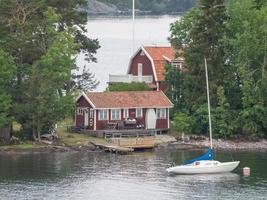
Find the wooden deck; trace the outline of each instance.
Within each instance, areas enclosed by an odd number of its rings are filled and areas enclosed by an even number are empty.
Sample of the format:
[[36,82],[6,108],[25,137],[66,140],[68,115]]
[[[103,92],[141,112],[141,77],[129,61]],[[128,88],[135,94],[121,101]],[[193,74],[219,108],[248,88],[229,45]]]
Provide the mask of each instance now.
[[153,136],[146,136],[148,137],[129,138],[111,138],[106,141],[108,142],[98,142],[92,141],[91,143],[95,146],[105,151],[106,152],[116,153],[123,154],[127,154],[132,152],[136,150],[143,149],[152,149],[155,147],[156,141],[155,137]]
[[106,152],[114,153],[123,154],[128,154],[134,151],[134,149],[132,148],[125,147],[121,147],[117,145],[108,144],[93,142],[91,142],[93,145],[105,151]]
[[137,149],[143,149],[154,148],[155,146],[155,136],[148,136],[144,137],[128,138],[111,138],[109,139],[110,143],[115,144],[121,147],[132,148],[136,150]]
[[84,134],[87,134],[91,136],[107,138],[124,138],[135,137],[139,137],[154,136],[158,134],[168,133],[169,129],[153,129],[149,130],[145,129],[128,129],[118,130],[114,129],[110,130],[95,130],[97,131],[86,129],[81,129],[80,132]]

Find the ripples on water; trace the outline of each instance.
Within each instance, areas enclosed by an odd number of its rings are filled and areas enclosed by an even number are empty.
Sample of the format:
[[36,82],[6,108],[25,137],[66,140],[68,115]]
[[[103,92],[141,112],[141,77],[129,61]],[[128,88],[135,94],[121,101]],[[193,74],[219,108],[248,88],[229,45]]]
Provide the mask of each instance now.
[[[266,175],[267,159],[265,153],[234,153],[233,157],[241,160],[241,164],[239,168],[235,173],[208,175],[189,175],[169,176],[165,171],[171,162],[182,163],[186,159],[202,152],[194,151],[178,151],[173,149],[171,150],[160,150],[153,152],[135,153],[131,155],[120,155],[101,153],[97,152],[93,153],[59,153],[32,155],[10,156],[0,156],[0,199],[47,199],[51,200],[56,199],[88,199],[101,200],[105,199],[110,200],[117,199],[140,200],[204,199],[266,199],[267,194]],[[243,177],[241,173],[241,168],[246,165],[251,167],[252,173],[250,177]],[[221,153],[220,154],[219,160],[225,160],[229,159],[229,153]]]

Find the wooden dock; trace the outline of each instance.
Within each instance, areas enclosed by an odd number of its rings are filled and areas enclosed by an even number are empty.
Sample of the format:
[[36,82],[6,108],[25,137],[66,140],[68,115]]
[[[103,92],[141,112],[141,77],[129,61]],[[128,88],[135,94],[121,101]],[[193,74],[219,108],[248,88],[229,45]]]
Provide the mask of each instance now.
[[155,136],[147,136],[145,137],[138,137],[120,138],[111,138],[109,139],[110,143],[114,144],[121,147],[137,149],[151,149],[155,147],[155,141],[156,143]]
[[133,148],[123,147],[119,147],[121,146],[105,143],[107,144],[103,143],[91,142],[94,146],[99,148],[100,149],[105,150],[103,151],[113,153],[124,154],[128,154],[134,151],[134,149]]
[[155,146],[156,142],[155,141],[155,137],[153,136],[149,136],[151,137],[146,137],[126,138],[111,138],[107,141],[109,142],[91,142],[94,146],[107,152],[122,154],[127,154],[132,152],[136,150],[145,149],[153,149]]

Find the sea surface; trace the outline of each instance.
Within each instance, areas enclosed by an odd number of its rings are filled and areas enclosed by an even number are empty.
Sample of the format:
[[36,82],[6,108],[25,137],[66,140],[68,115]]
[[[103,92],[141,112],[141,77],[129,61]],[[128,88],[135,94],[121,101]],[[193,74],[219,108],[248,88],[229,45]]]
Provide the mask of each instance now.
[[[96,79],[100,81],[99,85],[96,89],[96,91],[104,91],[107,86],[108,78],[109,74],[126,74],[130,58],[133,54],[132,19],[129,17],[116,16],[118,17],[107,17],[89,18],[86,26],[88,31],[88,37],[98,39],[101,46],[96,55],[98,62],[96,63],[89,63],[84,60],[84,55],[82,54],[77,57],[77,63],[80,68],[85,65],[89,68],[91,72],[95,74]],[[170,24],[180,19],[180,16],[171,16],[166,15],[162,16],[147,16],[137,17],[135,21],[135,34],[134,51],[137,51],[141,45],[165,46],[170,45],[167,39],[170,35]]]
[[[98,152],[78,152],[50,153],[19,155],[0,155],[0,200],[7,200],[82,200],[152,200],[203,199],[207,200],[222,199],[243,200],[266,199],[267,195],[267,152],[216,152],[217,159],[221,161],[240,160],[241,162],[240,166],[232,173],[208,175],[183,175],[171,176],[164,170],[173,162],[180,164],[186,160],[203,153],[203,150],[178,150],[174,148],[165,148],[153,151],[139,152],[128,155],[120,155]],[[251,174],[248,178],[242,175],[242,168],[248,165],[251,169]]]

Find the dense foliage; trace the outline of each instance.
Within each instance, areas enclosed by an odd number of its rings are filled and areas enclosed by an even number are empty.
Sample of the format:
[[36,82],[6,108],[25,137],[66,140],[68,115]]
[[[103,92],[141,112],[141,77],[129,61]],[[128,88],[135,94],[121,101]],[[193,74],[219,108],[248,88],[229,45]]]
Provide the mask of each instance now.
[[[189,115],[191,119],[190,127],[193,133],[206,133],[208,129],[207,116],[206,91],[204,68],[204,57],[207,57],[212,109],[212,118],[214,135],[218,137],[235,137],[240,136],[253,138],[267,136],[267,76],[266,72],[267,64],[267,0],[229,0],[226,5],[223,0],[199,0],[199,6],[193,9],[184,16],[180,21],[174,22],[171,26],[171,32],[170,41],[176,49],[184,48],[184,53],[186,70],[176,72],[175,76],[167,65],[167,71],[166,80],[171,84],[176,83],[180,83],[173,92],[179,93],[179,95],[170,95],[173,101],[177,102],[174,113],[185,113],[184,118],[187,123]],[[174,119],[177,123],[184,116],[180,114],[174,114]],[[185,130],[190,130],[186,125]]]
[[141,83],[138,82],[134,83],[114,83],[107,88],[108,91],[142,91],[153,90],[145,83]]
[[0,129],[9,125],[13,119],[13,118],[10,114],[10,113],[12,106],[12,101],[10,93],[11,91],[12,82],[16,68],[16,67],[13,62],[11,57],[9,56],[0,49]]
[[[0,0],[0,45],[2,49],[0,59],[1,65],[0,78],[2,73],[8,75],[4,84],[0,86],[1,96],[4,100],[5,104],[4,111],[1,110],[1,116],[12,116],[22,127],[22,131],[33,138],[40,137],[40,133],[47,133],[49,127],[73,112],[74,99],[72,94],[75,89],[87,89],[87,85],[81,85],[77,79],[77,75],[71,73],[71,71],[77,68],[75,60],[76,55],[81,52],[85,54],[88,61],[96,61],[94,55],[99,47],[98,40],[92,40],[86,36],[86,32],[85,25],[87,21],[87,14],[78,8],[86,7],[88,1],[84,0],[38,0],[34,1],[22,0]],[[5,88],[7,86],[12,88]]]
[[[166,13],[170,14],[171,13],[184,12],[188,10],[193,7],[196,3],[196,0],[135,0],[136,5],[136,9],[143,11],[148,11],[152,13],[153,14],[161,14]],[[123,10],[127,10],[132,8],[132,0],[98,0],[105,3],[109,3],[115,5],[120,9]]]

